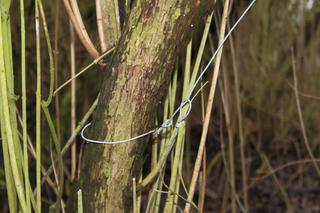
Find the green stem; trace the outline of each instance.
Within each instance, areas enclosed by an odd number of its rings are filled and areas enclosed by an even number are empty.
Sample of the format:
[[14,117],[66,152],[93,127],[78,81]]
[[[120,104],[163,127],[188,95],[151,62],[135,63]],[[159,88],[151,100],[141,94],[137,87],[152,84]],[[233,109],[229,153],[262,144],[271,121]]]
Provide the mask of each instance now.
[[[2,107],[0,102],[0,123],[1,127],[2,143],[3,154],[4,166],[6,185],[8,200],[9,208],[10,212],[17,212],[17,200],[15,187],[15,183],[14,183],[12,171],[10,167],[10,158],[9,154],[8,143],[6,139],[6,132],[4,126],[5,126],[5,122]],[[2,3],[2,8],[0,8],[1,12],[0,17],[0,22],[2,22],[2,18],[5,22],[5,17],[8,15],[4,12],[9,10],[10,5],[9,1],[4,1],[6,2]],[[0,48],[6,50],[4,46],[0,46]],[[0,37],[2,37],[2,33],[1,32]],[[0,100],[1,98],[1,93],[0,95]],[[1,83],[1,79],[0,77],[0,81]],[[1,17],[4,16],[3,18]]]
[[[4,163],[4,167],[6,184],[7,194],[10,213],[14,213],[17,212],[17,205],[16,192],[13,178],[12,171],[10,167],[10,161],[8,145],[6,138],[6,133],[4,128],[2,128],[5,124],[3,112],[1,104],[0,105],[0,122],[1,128],[2,142],[2,146]],[[0,99],[1,101],[1,96]]]
[[35,0],[35,14],[36,36],[36,58],[37,64],[36,68],[37,72],[37,79],[36,100],[36,191],[37,211],[41,213],[41,62],[40,47],[40,43],[39,10],[39,1]]
[[22,160],[21,156],[22,156],[17,127],[16,112],[16,105],[15,101],[19,98],[14,93],[14,77],[12,59],[12,50],[11,31],[9,11],[6,11],[2,13],[2,27],[3,45],[4,55],[3,55],[5,67],[7,88],[8,96],[9,110],[9,114],[11,125],[13,129],[13,139],[15,150],[17,150],[16,160],[17,160],[18,169],[21,180],[22,178]]
[[[174,110],[176,95],[177,84],[178,72],[178,62],[174,71],[172,82],[169,86],[169,90],[165,103],[163,117],[163,121],[167,120],[168,118],[169,113],[172,114]],[[152,212],[159,212],[160,203],[161,199],[161,193],[156,193],[152,192],[149,201],[151,204],[149,208],[151,213]],[[164,156],[165,147],[168,142],[169,142],[168,137],[171,131],[169,130],[165,130],[163,134],[164,137],[161,139],[160,143],[161,145],[159,155],[161,159],[163,155]],[[159,172],[157,181],[153,184],[153,189],[160,190],[161,192],[163,185],[164,171],[160,169],[158,172]]]
[[23,144],[23,161],[24,177],[26,189],[25,188],[26,192],[25,191],[26,196],[27,208],[28,212],[31,212],[30,194],[29,187],[27,187],[29,183],[29,170],[28,159],[27,138],[27,112],[26,107],[27,109],[26,100],[27,102],[26,89],[26,58],[25,37],[25,27],[24,6],[24,0],[20,0],[20,8],[21,24],[20,22],[21,30],[21,77],[22,99],[22,128],[23,134],[22,132]]
[[[195,82],[197,76],[200,69],[200,64],[202,60],[204,51],[206,44],[207,39],[211,24],[213,15],[213,13],[212,12],[208,18],[207,17],[205,28],[202,37],[199,49],[198,51],[196,61],[193,70],[190,82],[189,83],[190,86],[192,86]],[[190,91],[186,91],[187,93]]]
[[[73,144],[74,140],[86,123],[89,119],[96,107],[98,102],[98,97],[97,97],[93,104],[88,111],[84,116],[83,118],[76,128],[73,133],[68,140],[62,149],[61,152],[62,158],[64,155],[68,150],[72,144]],[[52,173],[54,167],[50,166],[46,173],[46,176],[43,177],[42,182],[43,183],[44,183],[47,177]]]
[[8,86],[6,81],[7,77],[5,64],[11,62],[5,61],[5,57],[4,52],[8,53],[8,49],[4,50],[5,46],[2,39],[8,37],[3,33],[9,31],[2,30],[8,26],[3,26],[3,19],[6,19],[7,14],[3,15],[3,11],[1,11],[0,32],[0,68],[1,90],[0,101],[2,105],[1,107],[2,111],[5,134],[8,145],[8,148],[11,168],[14,181],[22,211],[26,212],[26,200],[25,200],[23,184],[20,177],[18,166],[18,160],[15,151],[13,132],[14,130],[12,129],[10,116],[9,103],[8,99],[9,99],[7,91]]
[[[206,25],[203,34],[199,49],[196,60],[193,70],[192,75],[190,81],[191,69],[191,42],[188,46],[186,60],[186,68],[184,77],[183,90],[183,99],[187,99],[190,88],[194,83],[196,79],[198,73],[200,69],[200,65],[203,55],[204,50],[212,19],[213,13],[207,18]],[[185,128],[185,122],[179,129],[179,131],[176,145],[172,171],[170,181],[169,190],[176,192],[176,193],[168,195],[167,202],[166,201],[165,211],[168,212],[174,211],[173,207],[175,202],[174,202],[178,197],[176,196],[178,188],[180,181],[177,175],[179,167],[180,162],[183,157],[183,151],[182,149],[184,141],[185,133],[186,129]],[[182,114],[186,113],[186,108],[182,109]]]
[[41,17],[44,31],[47,45],[49,58],[49,63],[50,77],[50,81],[49,94],[46,101],[42,102],[45,107],[48,107],[50,104],[52,100],[54,88],[54,64],[53,55],[50,38],[46,21],[45,14],[43,9],[42,2],[41,0],[38,0],[40,12]]
[[83,209],[82,198],[82,190],[81,189],[77,192],[78,202],[78,206],[77,204],[78,208],[78,213],[83,213]]
[[60,144],[58,138],[54,125],[54,123],[51,117],[50,113],[48,109],[45,105],[45,102],[42,102],[42,108],[48,124],[55,147],[56,151],[58,155],[59,173],[59,182],[57,183],[58,187],[58,193],[57,206],[59,206],[61,202],[62,195],[63,189],[63,181],[64,176],[63,169],[63,161],[62,157]]

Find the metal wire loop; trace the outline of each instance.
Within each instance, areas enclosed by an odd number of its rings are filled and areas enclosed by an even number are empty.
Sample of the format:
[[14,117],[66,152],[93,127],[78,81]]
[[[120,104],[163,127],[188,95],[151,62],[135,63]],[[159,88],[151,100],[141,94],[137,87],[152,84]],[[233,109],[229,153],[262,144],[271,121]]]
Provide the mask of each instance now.
[[[175,133],[183,123],[190,113],[192,108],[192,102],[199,93],[193,94],[197,86],[202,79],[204,75],[208,70],[210,66],[228,38],[254,4],[257,0],[253,0],[229,31],[221,42],[205,67],[201,72],[191,88],[189,92],[188,98],[181,102],[181,104],[171,116],[171,117],[162,123],[159,127],[149,131],[137,136],[128,139],[116,141],[103,141],[93,140],[88,138],[84,136],[84,132],[87,127],[91,125],[91,123],[89,123],[82,129],[81,133],[81,137],[87,142],[101,144],[112,144],[110,145],[125,143],[133,141],[147,136],[153,134],[160,135],[163,129],[173,127],[173,121],[175,116],[179,113],[179,117],[175,125],[176,129]],[[188,106],[187,110],[184,113],[183,109],[187,104]],[[200,89],[201,90],[202,86]]]
[[[192,103],[190,99],[185,99],[187,100],[184,100],[181,104],[179,108],[180,110],[180,116],[176,123],[176,127],[179,128],[181,125],[183,123],[190,113],[192,108]],[[186,106],[188,106],[187,110],[182,116],[181,113],[183,113],[183,108]]]

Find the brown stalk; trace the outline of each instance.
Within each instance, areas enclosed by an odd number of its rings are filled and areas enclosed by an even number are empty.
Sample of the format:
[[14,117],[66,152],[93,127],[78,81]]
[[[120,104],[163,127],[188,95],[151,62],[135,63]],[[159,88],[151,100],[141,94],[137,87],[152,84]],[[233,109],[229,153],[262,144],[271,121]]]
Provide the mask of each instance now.
[[[188,201],[185,207],[184,212],[190,212],[191,205],[189,204],[192,202],[195,191],[197,181],[201,165],[202,158],[205,146],[207,134],[208,133],[209,125],[213,103],[218,76],[220,65],[222,53],[222,49],[221,49],[218,54],[216,60],[216,61],[214,69],[214,73],[212,77],[212,84],[211,84],[209,96],[206,111],[205,121],[204,121],[202,133],[198,152],[194,168],[188,197]],[[219,46],[224,38],[227,16],[227,13],[229,9],[229,0],[226,0],[225,2],[222,20],[219,39]]]
[[[71,134],[73,133],[76,127],[76,79],[71,80]],[[70,48],[71,68],[71,78],[74,78],[75,74],[75,40],[74,31],[70,21],[70,40],[71,40],[70,44]],[[71,179],[74,180],[76,173],[76,165],[77,163],[76,158],[77,160],[76,151],[76,143],[73,143],[72,147],[71,148]]]
[[[81,19],[80,24],[79,21],[79,17],[77,18],[72,9],[70,4],[68,0],[63,0],[67,13],[79,38],[81,42],[84,46],[88,52],[94,59],[98,58],[100,54],[99,53],[92,44],[91,40],[90,39],[87,34]],[[81,23],[82,23],[82,27],[81,28]]]
[[103,23],[101,7],[101,0],[96,0],[96,8],[97,24],[99,37],[100,43],[101,51],[104,52],[108,49],[107,48],[105,40],[105,36],[103,28]]
[[308,139],[306,131],[303,117],[301,107],[298,90],[297,76],[296,71],[296,62],[294,56],[293,49],[291,54],[292,60],[292,68],[294,80],[294,89],[296,102],[299,118],[301,129],[303,136],[304,142],[307,150],[310,157],[313,161],[315,168],[319,176],[320,176],[320,169],[316,161],[315,160],[314,155],[311,148],[310,143]]
[[243,194],[244,206],[245,212],[248,212],[249,205],[248,202],[248,195],[247,191],[248,185],[248,179],[246,169],[246,164],[245,145],[245,141],[243,133],[242,111],[241,107],[240,92],[239,73],[238,68],[236,60],[235,50],[232,36],[230,36],[230,45],[232,61],[233,70],[234,78],[235,89],[236,103],[238,127],[240,143],[240,154],[241,166],[242,182],[243,188],[242,190]]
[[[222,102],[225,118],[226,125],[228,138],[229,163],[229,167],[230,171],[229,170],[230,178],[230,184],[231,190],[229,191],[233,191],[236,187],[235,182],[235,175],[234,154],[234,148],[233,133],[231,125],[231,119],[229,103],[228,98],[227,83],[228,85],[227,80],[225,75],[223,75],[224,87],[220,84],[220,88],[221,92]],[[236,193],[232,193],[231,201],[232,203],[232,212],[235,213],[237,209],[236,208],[236,200],[234,194]]]
[[83,35],[86,40],[92,49],[95,49],[96,52],[97,50],[95,48],[88,34],[85,26],[82,19],[79,8],[77,2],[77,0],[70,0],[72,10],[75,17]]

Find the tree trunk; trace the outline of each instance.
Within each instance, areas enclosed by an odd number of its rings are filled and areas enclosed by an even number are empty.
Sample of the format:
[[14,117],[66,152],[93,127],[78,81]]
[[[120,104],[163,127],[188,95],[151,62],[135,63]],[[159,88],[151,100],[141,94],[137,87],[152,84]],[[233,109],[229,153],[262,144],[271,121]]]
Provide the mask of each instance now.
[[[213,1],[159,0],[155,1],[139,1],[133,8],[125,24],[123,32],[108,69],[101,90],[99,103],[93,119],[93,124],[89,127],[88,134],[92,139],[113,141],[130,138],[154,128],[155,111],[166,91],[171,72],[179,50],[183,50],[193,25],[196,26],[196,20],[207,15],[213,5]],[[132,178],[138,176],[142,166],[142,156],[146,143],[145,139],[118,145],[109,145],[87,144],[85,148],[82,168],[79,186],[83,191],[84,212],[130,212],[132,208]]]

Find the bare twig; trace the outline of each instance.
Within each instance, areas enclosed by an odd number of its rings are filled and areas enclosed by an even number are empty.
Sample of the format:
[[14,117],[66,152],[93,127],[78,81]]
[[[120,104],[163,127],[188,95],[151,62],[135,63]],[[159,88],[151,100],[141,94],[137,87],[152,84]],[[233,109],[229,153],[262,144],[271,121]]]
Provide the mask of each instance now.
[[[75,139],[81,130],[92,114],[96,107],[98,102],[98,98],[97,98],[92,105],[88,111],[84,116],[80,123],[78,125],[75,130],[70,137],[63,148],[62,147],[61,154],[62,156],[67,152],[70,147],[74,142]],[[44,182],[48,176],[52,173],[52,166],[50,166],[46,173],[46,175],[44,175],[42,179],[42,183],[44,183]]]
[[[299,90],[298,93],[300,96],[311,99],[315,100],[320,101],[320,97],[315,95],[308,94]],[[295,88],[293,84],[291,82],[287,81],[286,82],[289,86],[291,89],[295,90]]]
[[319,158],[317,159],[305,159],[293,161],[288,162],[274,169],[270,172],[266,174],[261,177],[252,178],[253,182],[252,184],[254,184],[259,181],[261,181],[266,178],[273,174],[278,172],[289,167],[290,167],[303,164],[308,164],[313,163],[315,162],[320,163],[320,159]]
[[90,46],[92,50],[93,50],[97,51],[94,46],[88,34],[82,19],[78,5],[77,0],[69,0],[71,4],[71,7],[72,9],[78,24],[79,24],[81,31],[84,37]]
[[[305,145],[309,155],[311,159],[314,159],[315,159],[311,148],[310,143],[308,139],[306,131],[302,113],[301,107],[298,90],[297,76],[296,73],[296,64],[293,51],[292,49],[292,56],[291,54],[292,60],[292,68],[294,80],[294,89],[296,102],[299,118],[301,129],[303,136]],[[317,172],[320,177],[320,169],[316,161],[314,160],[314,165]]]
[[87,66],[74,76],[68,80],[60,86],[54,91],[54,95],[56,95],[58,91],[59,91],[73,80],[78,77],[86,71],[92,66],[95,64],[96,64],[100,61],[107,55],[111,53],[114,49],[114,47],[110,49],[97,58],[91,63]]
[[[100,55],[98,51],[96,50],[87,34],[85,29],[83,23],[82,23],[82,28],[80,22],[79,24],[79,19],[76,18],[76,16],[72,10],[71,6],[68,0],[63,0],[67,13],[80,40],[90,55],[95,59],[97,59],[99,56]],[[82,18],[81,21],[82,22]]]
[[101,4],[101,0],[96,0],[96,8],[97,24],[98,30],[100,43],[101,51],[104,52],[107,50],[105,39],[105,37],[103,27],[102,11]]
[[[71,133],[75,130],[76,126],[76,79],[71,80]],[[70,48],[71,68],[71,78],[74,78],[75,74],[75,57],[75,40],[74,31],[72,27],[70,21],[70,40],[71,40],[70,44]],[[73,143],[73,144],[71,148],[71,177],[72,181],[74,180],[76,172],[76,165],[77,163],[76,158],[77,160],[76,153],[76,143]]]
[[[230,175],[230,183],[231,191],[236,188],[235,177],[235,173],[234,154],[234,148],[233,133],[231,125],[231,115],[228,100],[227,93],[226,78],[227,77],[223,76],[224,83],[224,87],[220,84],[219,83],[221,94],[223,107],[225,118],[226,127],[227,131],[228,139],[229,162],[229,166],[230,167],[225,169],[230,169],[229,173]],[[231,198],[232,204],[232,212],[235,213],[236,211],[236,199],[234,195],[237,193],[233,193]]]
[[240,144],[240,153],[241,167],[242,183],[242,187],[244,206],[245,212],[248,212],[249,204],[248,205],[247,180],[246,164],[245,145],[245,141],[243,133],[242,111],[241,106],[240,89],[239,76],[239,72],[236,60],[235,50],[232,36],[230,36],[230,45],[232,61],[234,78],[235,89],[236,103],[238,127]]

